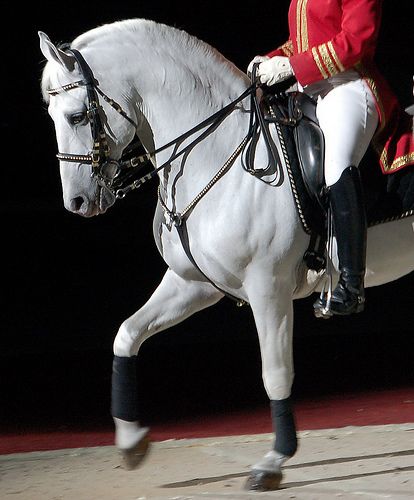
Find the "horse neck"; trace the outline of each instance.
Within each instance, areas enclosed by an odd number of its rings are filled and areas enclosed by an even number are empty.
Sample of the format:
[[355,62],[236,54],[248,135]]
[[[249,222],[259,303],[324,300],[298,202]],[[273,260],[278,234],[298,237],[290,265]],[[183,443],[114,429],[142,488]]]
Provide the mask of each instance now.
[[[141,138],[146,148],[150,150],[161,147],[179,137],[225,106],[240,95],[246,88],[248,84],[245,76],[231,63],[209,46],[196,40],[190,47],[179,43],[180,39],[159,37],[143,50],[142,45],[132,50],[131,57],[136,57],[138,50],[141,55],[140,61],[135,67],[133,79],[136,96],[136,113],[142,116],[145,126]],[[220,155],[223,148],[227,151],[233,144],[232,138],[234,135],[234,148],[240,136],[240,128],[227,126],[226,134],[214,133],[214,148],[209,151],[210,156]],[[169,148],[157,157],[158,164],[168,159],[173,149]],[[203,152],[196,147],[191,155],[193,162]],[[187,143],[195,139],[200,131],[185,142]],[[235,118],[231,117],[228,121],[235,123]],[[147,137],[151,137],[150,144]]]
[[[161,147],[179,137],[212,115],[241,94],[242,90],[235,92],[234,88],[216,85],[223,90],[212,92],[209,97],[206,92],[206,87],[200,84],[191,89],[181,78],[173,78],[172,85],[162,89],[157,93],[151,92],[142,96],[145,107],[149,110],[148,119],[153,136],[155,148]],[[240,135],[242,130],[244,134],[248,127],[241,127],[236,124],[238,120],[236,116],[229,116],[214,132],[193,147],[189,155],[182,155],[159,173],[160,181],[163,191],[163,196],[169,206],[182,206],[187,203],[208,184],[242,139]],[[175,148],[171,147],[157,155],[157,166],[163,165],[170,159],[170,155],[177,152]],[[197,131],[182,143],[178,145],[178,151],[197,139],[201,132]],[[241,114],[237,111],[233,114]]]
[[[92,44],[106,54],[105,61],[101,61],[102,81],[112,86],[112,91],[116,96],[122,88],[122,95],[141,126],[138,134],[145,148],[151,151],[167,144],[192,128],[239,96],[249,84],[244,74],[210,46],[176,29],[141,20],[137,22],[118,24],[122,29],[122,36],[116,27],[107,29],[104,37],[95,37],[93,32],[77,42],[93,51]],[[240,142],[246,127],[236,126],[240,120],[248,120],[244,114],[236,111],[226,121],[226,127],[221,126],[203,145],[195,148],[186,162],[186,170],[202,163],[204,176],[210,176],[209,169],[214,170],[225,155],[229,155]],[[172,147],[157,155],[157,166],[169,159]],[[170,174],[174,174],[174,168],[179,171],[181,163],[172,164]],[[208,143],[208,162],[204,160]],[[161,180],[165,179],[165,172],[161,172]],[[195,139],[197,134],[186,142]]]

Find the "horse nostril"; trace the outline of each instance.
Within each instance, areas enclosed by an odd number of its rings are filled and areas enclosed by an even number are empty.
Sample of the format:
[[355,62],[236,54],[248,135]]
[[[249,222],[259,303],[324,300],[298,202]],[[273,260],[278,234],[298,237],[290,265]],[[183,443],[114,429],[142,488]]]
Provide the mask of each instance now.
[[84,202],[85,201],[83,197],[77,196],[79,197],[72,198],[70,202],[70,207],[69,207],[71,212],[79,212],[81,209]]

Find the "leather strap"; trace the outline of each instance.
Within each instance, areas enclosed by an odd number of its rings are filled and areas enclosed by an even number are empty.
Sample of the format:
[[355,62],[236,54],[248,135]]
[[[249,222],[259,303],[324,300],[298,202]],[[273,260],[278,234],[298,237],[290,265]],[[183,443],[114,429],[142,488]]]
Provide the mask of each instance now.
[[211,285],[230,299],[236,303],[236,305],[240,307],[247,304],[247,302],[243,300],[232,295],[218,287],[201,269],[195,260],[191,252],[188,234],[187,228],[186,224],[185,219],[178,219],[175,223],[176,228],[182,245],[185,252],[188,258],[193,265],[200,273]]

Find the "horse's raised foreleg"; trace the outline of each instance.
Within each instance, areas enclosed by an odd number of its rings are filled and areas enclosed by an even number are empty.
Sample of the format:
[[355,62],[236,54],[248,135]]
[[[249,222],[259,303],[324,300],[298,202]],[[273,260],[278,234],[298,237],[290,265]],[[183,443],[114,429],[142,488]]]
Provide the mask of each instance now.
[[124,467],[130,470],[137,467],[146,454],[149,446],[148,429],[139,426],[139,418],[137,394],[136,358],[141,344],[152,335],[179,323],[194,313],[216,303],[223,295],[209,284],[205,283],[184,280],[169,269],[164,276],[159,286],[145,305],[122,324],[114,341],[114,356],[112,378],[112,402],[111,409],[115,424],[115,441],[123,459]]
[[258,332],[262,362],[262,373],[264,385],[270,400],[272,420],[276,437],[273,448],[258,463],[254,464],[246,485],[248,489],[263,491],[278,489],[282,478],[282,464],[295,453],[297,448],[296,428],[290,401],[290,396],[294,375],[292,345],[293,323],[293,305],[291,284],[277,283],[274,290],[270,284],[267,295],[266,286],[262,286],[254,295],[254,299],[249,296]]

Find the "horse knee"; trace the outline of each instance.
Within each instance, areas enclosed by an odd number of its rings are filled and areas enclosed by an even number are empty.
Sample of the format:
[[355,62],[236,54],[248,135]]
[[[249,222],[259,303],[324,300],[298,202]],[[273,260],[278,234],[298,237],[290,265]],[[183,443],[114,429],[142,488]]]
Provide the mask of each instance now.
[[293,371],[289,371],[285,369],[281,370],[274,370],[269,370],[263,371],[263,381],[265,389],[270,400],[282,400],[288,398],[290,395],[294,377]]
[[128,320],[125,320],[120,327],[115,338],[113,345],[113,352],[116,356],[123,357],[129,357],[137,355],[141,343],[140,336],[132,326]]

